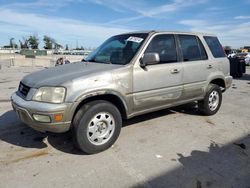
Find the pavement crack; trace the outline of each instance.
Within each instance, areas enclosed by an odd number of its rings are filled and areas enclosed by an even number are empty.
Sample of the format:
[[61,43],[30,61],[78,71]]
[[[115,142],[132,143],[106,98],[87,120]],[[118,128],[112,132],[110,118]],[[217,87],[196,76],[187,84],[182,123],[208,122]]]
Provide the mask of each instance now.
[[133,168],[131,164],[130,164],[126,161],[120,158],[117,154],[113,153],[112,156],[116,161],[117,159],[117,161],[125,172],[131,177],[135,180],[138,186],[138,187],[151,188],[152,188],[148,182],[146,177],[140,172],[134,168]]

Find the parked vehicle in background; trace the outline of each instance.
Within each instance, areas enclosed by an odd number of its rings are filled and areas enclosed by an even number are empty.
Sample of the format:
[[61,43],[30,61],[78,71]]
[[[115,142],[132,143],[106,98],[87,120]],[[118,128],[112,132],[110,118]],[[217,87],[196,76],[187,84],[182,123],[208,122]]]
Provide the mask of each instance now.
[[234,56],[239,59],[240,62],[243,62],[247,65],[249,65],[250,53],[250,52],[247,52],[243,53],[239,53]]
[[248,67],[250,64],[250,57],[247,57],[245,60],[245,63]]
[[228,54],[228,58],[232,58],[235,57],[236,53],[237,52],[230,52],[232,53]]
[[122,119],[126,119],[143,114],[196,101],[200,112],[206,115],[213,115],[219,110],[222,100],[222,93],[231,86],[232,78],[229,73],[229,62],[219,41],[215,35],[198,33],[176,32],[163,32],[152,31],[148,32],[136,32],[123,34],[112,37],[106,41],[95,51],[88,56],[85,61],[51,68],[27,75],[21,80],[18,91],[11,96],[13,108],[24,123],[39,131],[64,132],[71,130],[75,146],[87,153],[91,154],[100,152],[112,146],[119,136],[122,125]]
[[244,53],[250,52],[250,46],[244,46],[242,50],[243,54]]
[[68,64],[71,62],[64,57],[61,57],[57,59],[55,66],[64,65],[64,64]]
[[87,56],[93,51],[87,50],[56,50],[52,53],[56,55],[80,55]]

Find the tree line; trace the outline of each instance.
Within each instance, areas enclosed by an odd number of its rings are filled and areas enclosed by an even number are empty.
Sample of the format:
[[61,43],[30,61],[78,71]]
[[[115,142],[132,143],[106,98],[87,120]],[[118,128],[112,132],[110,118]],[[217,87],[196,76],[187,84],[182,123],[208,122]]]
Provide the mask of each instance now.
[[[23,37],[22,40],[19,40],[19,45],[20,49],[38,49],[39,47],[39,39],[36,35],[32,35],[28,37]],[[46,35],[44,35],[43,39],[44,45],[44,47],[42,48],[50,50],[51,49],[59,49],[63,47],[63,46],[56,42],[56,40]],[[5,48],[12,48],[16,49],[18,48],[18,44],[15,42],[15,38],[10,38],[9,43],[9,45],[2,46]],[[68,49],[68,45],[66,45],[66,50]]]

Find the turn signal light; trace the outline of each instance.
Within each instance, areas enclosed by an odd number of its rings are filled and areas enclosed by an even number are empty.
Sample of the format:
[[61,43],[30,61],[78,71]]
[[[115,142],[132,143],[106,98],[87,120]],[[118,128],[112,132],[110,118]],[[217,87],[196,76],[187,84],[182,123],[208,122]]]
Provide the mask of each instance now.
[[62,121],[63,117],[63,115],[61,114],[55,114],[54,116],[54,120],[57,121]]

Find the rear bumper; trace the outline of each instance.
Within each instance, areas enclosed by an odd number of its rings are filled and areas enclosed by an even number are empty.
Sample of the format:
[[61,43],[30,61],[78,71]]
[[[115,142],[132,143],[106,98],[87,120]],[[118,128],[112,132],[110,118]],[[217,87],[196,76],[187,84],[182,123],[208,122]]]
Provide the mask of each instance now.
[[[71,110],[70,111],[72,104],[70,103],[56,104],[52,104],[33,101],[27,101],[18,96],[15,92],[11,97],[12,105],[12,106],[14,110],[17,114],[21,121],[37,131],[44,132],[48,131],[51,132],[60,133],[68,131],[70,129],[71,119],[72,119]],[[33,118],[33,114],[37,114],[42,115],[49,116],[51,121],[46,123],[37,121]],[[54,116],[57,114],[62,114],[63,118],[60,122],[56,122]]]
[[232,83],[232,78],[233,80],[232,76],[226,76],[225,79],[225,88],[227,89],[231,87]]

